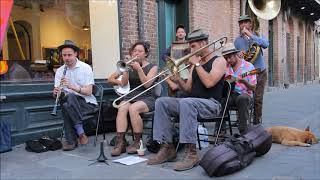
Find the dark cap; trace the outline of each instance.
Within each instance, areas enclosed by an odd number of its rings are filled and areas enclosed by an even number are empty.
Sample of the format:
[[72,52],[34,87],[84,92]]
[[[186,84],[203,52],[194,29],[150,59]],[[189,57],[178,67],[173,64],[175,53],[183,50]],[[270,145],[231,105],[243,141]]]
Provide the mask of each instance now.
[[248,15],[243,15],[239,17],[238,22],[245,21],[247,20],[251,21],[251,17]]
[[234,45],[233,43],[227,43],[224,47],[221,54],[224,56],[226,55],[240,52],[240,50],[237,50]]
[[77,47],[73,41],[69,40],[65,40],[63,45],[60,45],[58,48],[59,52],[63,51],[62,50],[62,49],[67,48],[72,48],[74,51],[79,52],[80,50],[81,49]]
[[202,40],[208,39],[209,35],[206,33],[201,29],[196,29],[198,30],[195,30],[189,33],[188,36],[188,41],[189,43]]

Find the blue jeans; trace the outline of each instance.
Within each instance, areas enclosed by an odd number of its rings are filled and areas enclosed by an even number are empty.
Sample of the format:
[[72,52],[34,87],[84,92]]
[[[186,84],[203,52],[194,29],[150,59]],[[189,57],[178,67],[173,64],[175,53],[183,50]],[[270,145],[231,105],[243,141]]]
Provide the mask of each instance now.
[[221,110],[221,103],[212,98],[211,99],[195,98],[183,98],[165,97],[161,97],[156,100],[155,109],[153,132],[153,139],[162,142],[172,143],[172,139],[173,135],[172,117],[176,117],[179,116],[180,143],[190,143],[195,144],[197,140],[197,132],[198,118],[207,118],[205,119],[213,118],[219,115]]
[[77,136],[76,129],[73,127],[77,124],[82,124],[82,117],[89,113],[93,111],[95,105],[90,103],[86,103],[85,99],[83,97],[70,93],[61,102],[62,114],[64,122],[64,133],[66,140],[69,144],[73,144],[77,143]]

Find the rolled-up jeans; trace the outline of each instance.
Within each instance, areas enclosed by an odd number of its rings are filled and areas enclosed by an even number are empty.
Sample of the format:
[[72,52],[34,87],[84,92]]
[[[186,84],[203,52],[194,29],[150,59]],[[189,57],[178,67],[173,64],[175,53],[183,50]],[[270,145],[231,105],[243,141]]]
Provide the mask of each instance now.
[[82,124],[82,119],[84,115],[88,114],[94,110],[95,105],[90,103],[86,103],[85,99],[72,93],[70,93],[61,101],[62,111],[62,115],[64,122],[64,135],[66,139],[66,141],[70,144],[75,144],[77,141],[77,135],[76,130],[74,126],[77,124]]
[[153,139],[161,142],[172,143],[173,133],[172,117],[176,117],[179,116],[179,129],[180,133],[179,138],[180,143],[190,143],[195,144],[197,140],[197,127],[198,123],[197,118],[203,118],[208,119],[216,117],[220,114],[221,108],[221,104],[216,100],[212,98],[208,99],[200,98],[183,98],[165,97],[161,97],[156,100],[155,106],[155,110],[153,130]]

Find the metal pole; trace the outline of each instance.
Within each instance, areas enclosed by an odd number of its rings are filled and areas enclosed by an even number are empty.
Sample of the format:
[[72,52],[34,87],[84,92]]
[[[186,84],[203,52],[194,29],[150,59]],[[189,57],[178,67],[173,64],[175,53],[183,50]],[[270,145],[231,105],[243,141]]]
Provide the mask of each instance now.
[[21,44],[20,43],[15,29],[14,24],[11,17],[10,18],[10,24],[12,28],[16,41],[17,44],[19,49],[20,54],[23,60],[26,60],[25,56],[22,50]]

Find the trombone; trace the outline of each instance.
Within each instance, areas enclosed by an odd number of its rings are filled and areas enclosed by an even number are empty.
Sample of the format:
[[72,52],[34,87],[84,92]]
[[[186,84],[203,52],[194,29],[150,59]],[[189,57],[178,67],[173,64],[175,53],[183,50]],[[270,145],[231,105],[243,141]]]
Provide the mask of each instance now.
[[[208,54],[210,54],[219,49],[220,49],[225,46],[225,45],[227,41],[227,37],[222,37],[208,44],[185,56],[178,59],[175,59],[169,58],[166,65],[166,69],[159,73],[154,77],[150,79],[144,83],[131,90],[126,94],[119,97],[113,101],[113,107],[118,108],[119,108],[126,104],[145,93],[146,92],[160,84],[172,76],[189,67],[191,65],[189,64],[184,67],[180,69],[179,68],[180,65],[186,61],[191,57],[195,55],[204,49],[212,45],[214,45],[212,52]],[[130,93],[143,86],[149,82],[167,73],[169,70],[172,73],[168,75],[160,81],[154,84],[147,89],[128,100],[121,104],[116,103]],[[218,46],[215,45],[219,43],[220,45]]]

